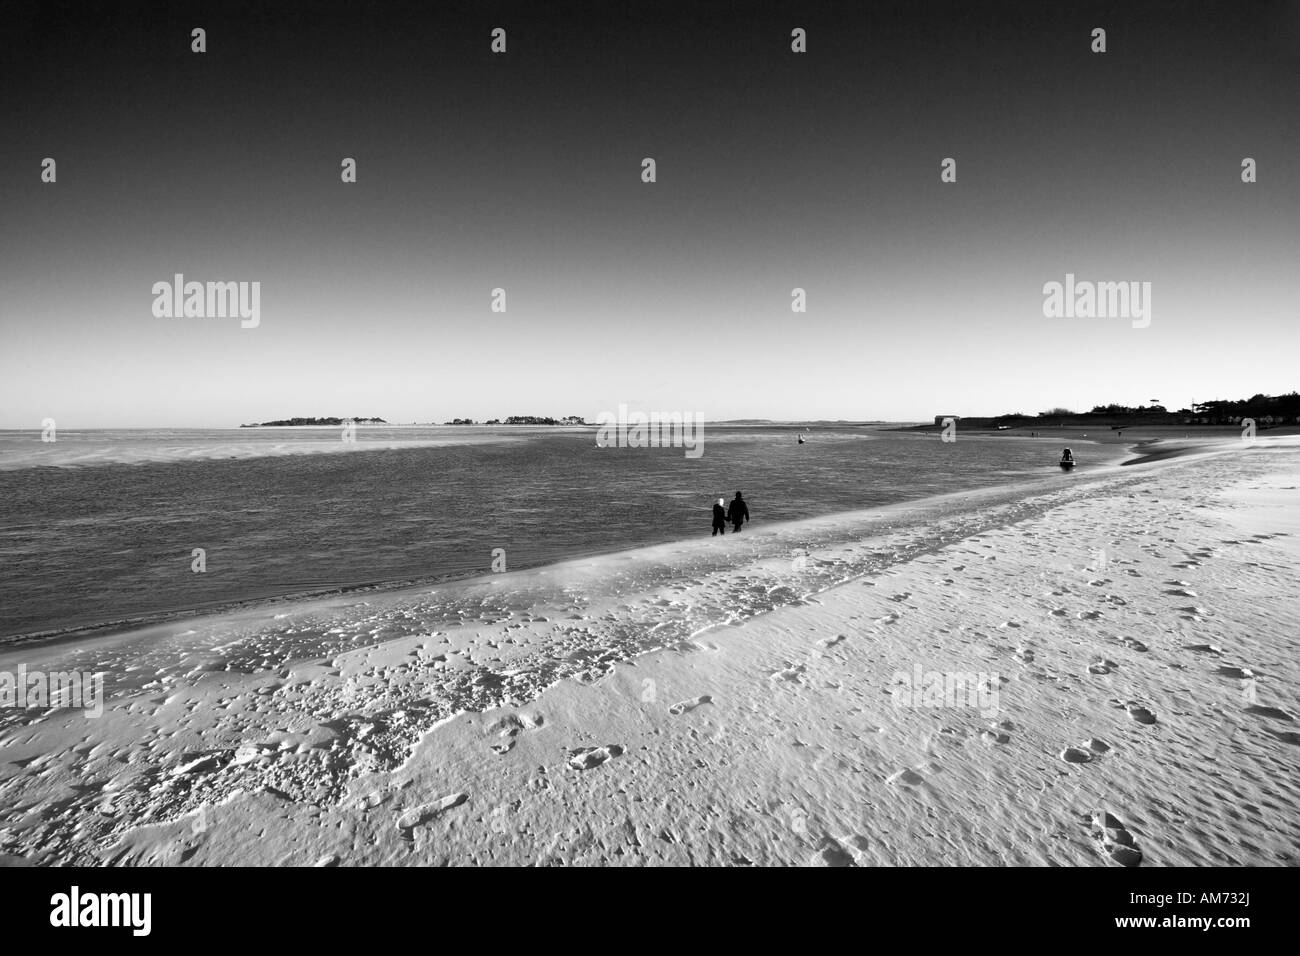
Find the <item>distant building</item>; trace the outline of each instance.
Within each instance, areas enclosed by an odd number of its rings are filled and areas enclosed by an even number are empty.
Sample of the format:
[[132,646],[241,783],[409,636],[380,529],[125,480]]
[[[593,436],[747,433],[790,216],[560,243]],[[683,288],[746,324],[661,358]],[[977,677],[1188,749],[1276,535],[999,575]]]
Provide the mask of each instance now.
[[950,419],[954,422],[960,421],[960,416],[952,415],[936,415],[934,419],[934,424],[938,426],[944,425],[946,420]]

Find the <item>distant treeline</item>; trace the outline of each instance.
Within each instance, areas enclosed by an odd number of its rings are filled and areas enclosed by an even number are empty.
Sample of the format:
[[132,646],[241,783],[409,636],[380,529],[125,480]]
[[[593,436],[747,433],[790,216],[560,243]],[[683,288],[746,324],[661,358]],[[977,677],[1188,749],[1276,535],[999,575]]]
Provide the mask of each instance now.
[[1300,393],[1293,391],[1282,395],[1272,396],[1257,394],[1248,399],[1232,400],[1217,400],[1195,403],[1189,407],[1172,411],[1159,404],[1132,406],[1114,404],[1094,406],[1089,412],[1078,412],[1065,408],[1053,408],[1032,415],[1016,412],[990,417],[935,416],[935,426],[942,425],[944,419],[951,417],[970,427],[1007,428],[1075,424],[1121,428],[1142,425],[1239,425],[1243,419],[1253,419],[1259,427],[1274,427],[1287,424],[1300,424]]
[[1218,424],[1238,424],[1242,418],[1252,418],[1263,424],[1281,424],[1300,423],[1300,392],[1294,391],[1277,396],[1255,395],[1248,399],[1238,400],[1214,400],[1193,405],[1191,410],[1197,421]]
[[568,416],[560,419],[538,416],[510,416],[503,420],[497,419],[488,420],[481,423],[471,419],[465,419],[457,418],[443,424],[450,425],[582,425],[587,424],[582,416]]
[[[340,426],[350,422],[357,424],[388,424],[384,419],[377,417],[358,417],[349,418],[325,417],[301,417],[257,423],[242,424],[240,428],[286,426]],[[442,424],[446,425],[586,425],[584,416],[570,416],[559,419],[541,416],[511,416],[504,419],[492,419],[481,423],[469,418],[458,418]]]
[[359,424],[388,424],[384,419],[376,417],[359,417],[343,418],[332,417],[318,418],[298,417],[289,419],[247,424],[242,424],[240,428],[255,427],[294,426],[340,426],[348,422]]

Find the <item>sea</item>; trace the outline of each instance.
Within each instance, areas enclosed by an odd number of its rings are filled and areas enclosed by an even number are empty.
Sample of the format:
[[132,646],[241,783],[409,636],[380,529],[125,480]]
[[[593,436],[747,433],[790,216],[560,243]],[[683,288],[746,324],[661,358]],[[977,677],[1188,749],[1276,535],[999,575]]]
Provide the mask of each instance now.
[[1053,473],[1056,442],[974,435],[946,443],[934,435],[870,426],[707,426],[698,459],[677,448],[597,448],[594,428],[471,426],[389,428],[358,426],[352,443],[336,428],[58,431],[54,442],[43,442],[39,431],[0,431],[0,639],[54,637],[89,628],[112,632],[155,620],[278,599],[449,581],[711,534],[711,503],[743,491],[752,518],[747,530]]

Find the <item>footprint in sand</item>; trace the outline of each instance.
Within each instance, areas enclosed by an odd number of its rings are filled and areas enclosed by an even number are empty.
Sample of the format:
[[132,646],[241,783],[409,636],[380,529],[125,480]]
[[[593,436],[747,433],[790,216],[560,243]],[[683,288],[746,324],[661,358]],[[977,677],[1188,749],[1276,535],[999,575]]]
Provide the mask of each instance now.
[[512,737],[518,734],[523,728],[523,722],[515,715],[508,715],[498,719],[485,728],[485,733],[496,733],[502,737]]
[[822,639],[817,642],[821,647],[830,648],[846,640],[848,635],[840,634],[832,638],[826,638]]
[[581,771],[589,770],[600,766],[609,760],[624,754],[624,747],[612,744],[601,747],[589,747],[573,749],[569,751],[568,765],[572,768]]
[[1016,649],[1015,654],[1019,659],[1026,663],[1030,663],[1034,662],[1035,656],[1035,650],[1028,648],[1021,647]]
[[1134,702],[1129,702],[1125,707],[1130,718],[1140,723],[1148,725],[1156,723],[1157,719],[1156,715],[1148,709]]
[[1210,644],[1199,644],[1195,645],[1188,645],[1185,649],[1200,653],[1207,653],[1217,655],[1222,655],[1223,651],[1220,647]]
[[1251,705],[1245,708],[1246,712],[1256,715],[1272,719],[1290,722],[1294,720],[1293,716],[1284,710],[1275,707],[1258,705]]
[[822,841],[822,845],[810,860],[810,865],[829,867],[852,867],[856,865],[854,855],[844,848],[839,842],[828,836]]
[[774,672],[768,678],[773,681],[780,680],[797,683],[803,683],[803,675],[806,670],[806,665],[802,664],[790,665],[784,669]]
[[1090,611],[1082,611],[1077,614],[1077,618],[1080,620],[1097,620],[1103,616],[1102,612],[1097,610],[1092,610]]
[[1011,738],[1009,731],[1016,729],[1010,720],[990,724],[988,729],[980,734],[985,743],[996,745],[1001,745],[1010,742]]
[[1090,663],[1087,669],[1088,673],[1096,675],[1101,675],[1108,674],[1119,667],[1117,663],[1108,659],[1102,658],[1097,658]]
[[1126,637],[1120,642],[1125,646],[1139,653],[1144,653],[1148,652],[1149,648],[1145,643],[1130,637]]
[[222,751],[186,761],[182,758],[184,762],[173,768],[171,772],[173,776],[178,776],[209,773],[218,769],[233,759],[233,752]]
[[679,716],[689,712],[704,704],[712,704],[712,697],[709,695],[701,695],[701,696],[685,701],[680,702],[670,707],[668,711],[671,716]]
[[1115,862],[1128,867],[1140,865],[1142,854],[1132,834],[1121,820],[1103,809],[1092,814],[1092,824],[1097,830],[1096,838],[1103,853]]
[[486,728],[486,733],[496,733],[503,741],[492,745],[492,750],[501,756],[507,753],[514,747],[516,742],[515,738],[521,731],[534,730],[542,726],[544,722],[542,715],[534,713],[519,713],[505,716],[495,721]]
[[1218,668],[1216,672],[1221,676],[1239,679],[1255,678],[1257,676],[1251,669],[1224,665]]
[[397,821],[397,827],[401,830],[409,831],[434,819],[451,809],[466,802],[469,794],[463,793],[454,793],[446,796],[436,801],[407,810],[401,814]]
[[1066,762],[1079,764],[1090,762],[1110,751],[1110,746],[1102,740],[1094,737],[1089,739],[1074,747],[1067,747],[1058,755],[1060,759]]
[[886,782],[890,784],[912,787],[917,786],[925,782],[923,777],[910,768],[905,768],[888,777]]

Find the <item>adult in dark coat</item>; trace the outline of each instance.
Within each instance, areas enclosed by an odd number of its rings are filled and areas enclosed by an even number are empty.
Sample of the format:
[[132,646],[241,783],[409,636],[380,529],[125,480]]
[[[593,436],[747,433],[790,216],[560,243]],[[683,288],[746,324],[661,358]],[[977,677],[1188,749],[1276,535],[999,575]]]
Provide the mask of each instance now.
[[728,510],[727,516],[733,525],[733,533],[738,533],[741,529],[743,523],[749,519],[749,510],[741,492],[737,491],[735,497],[731,503]]

